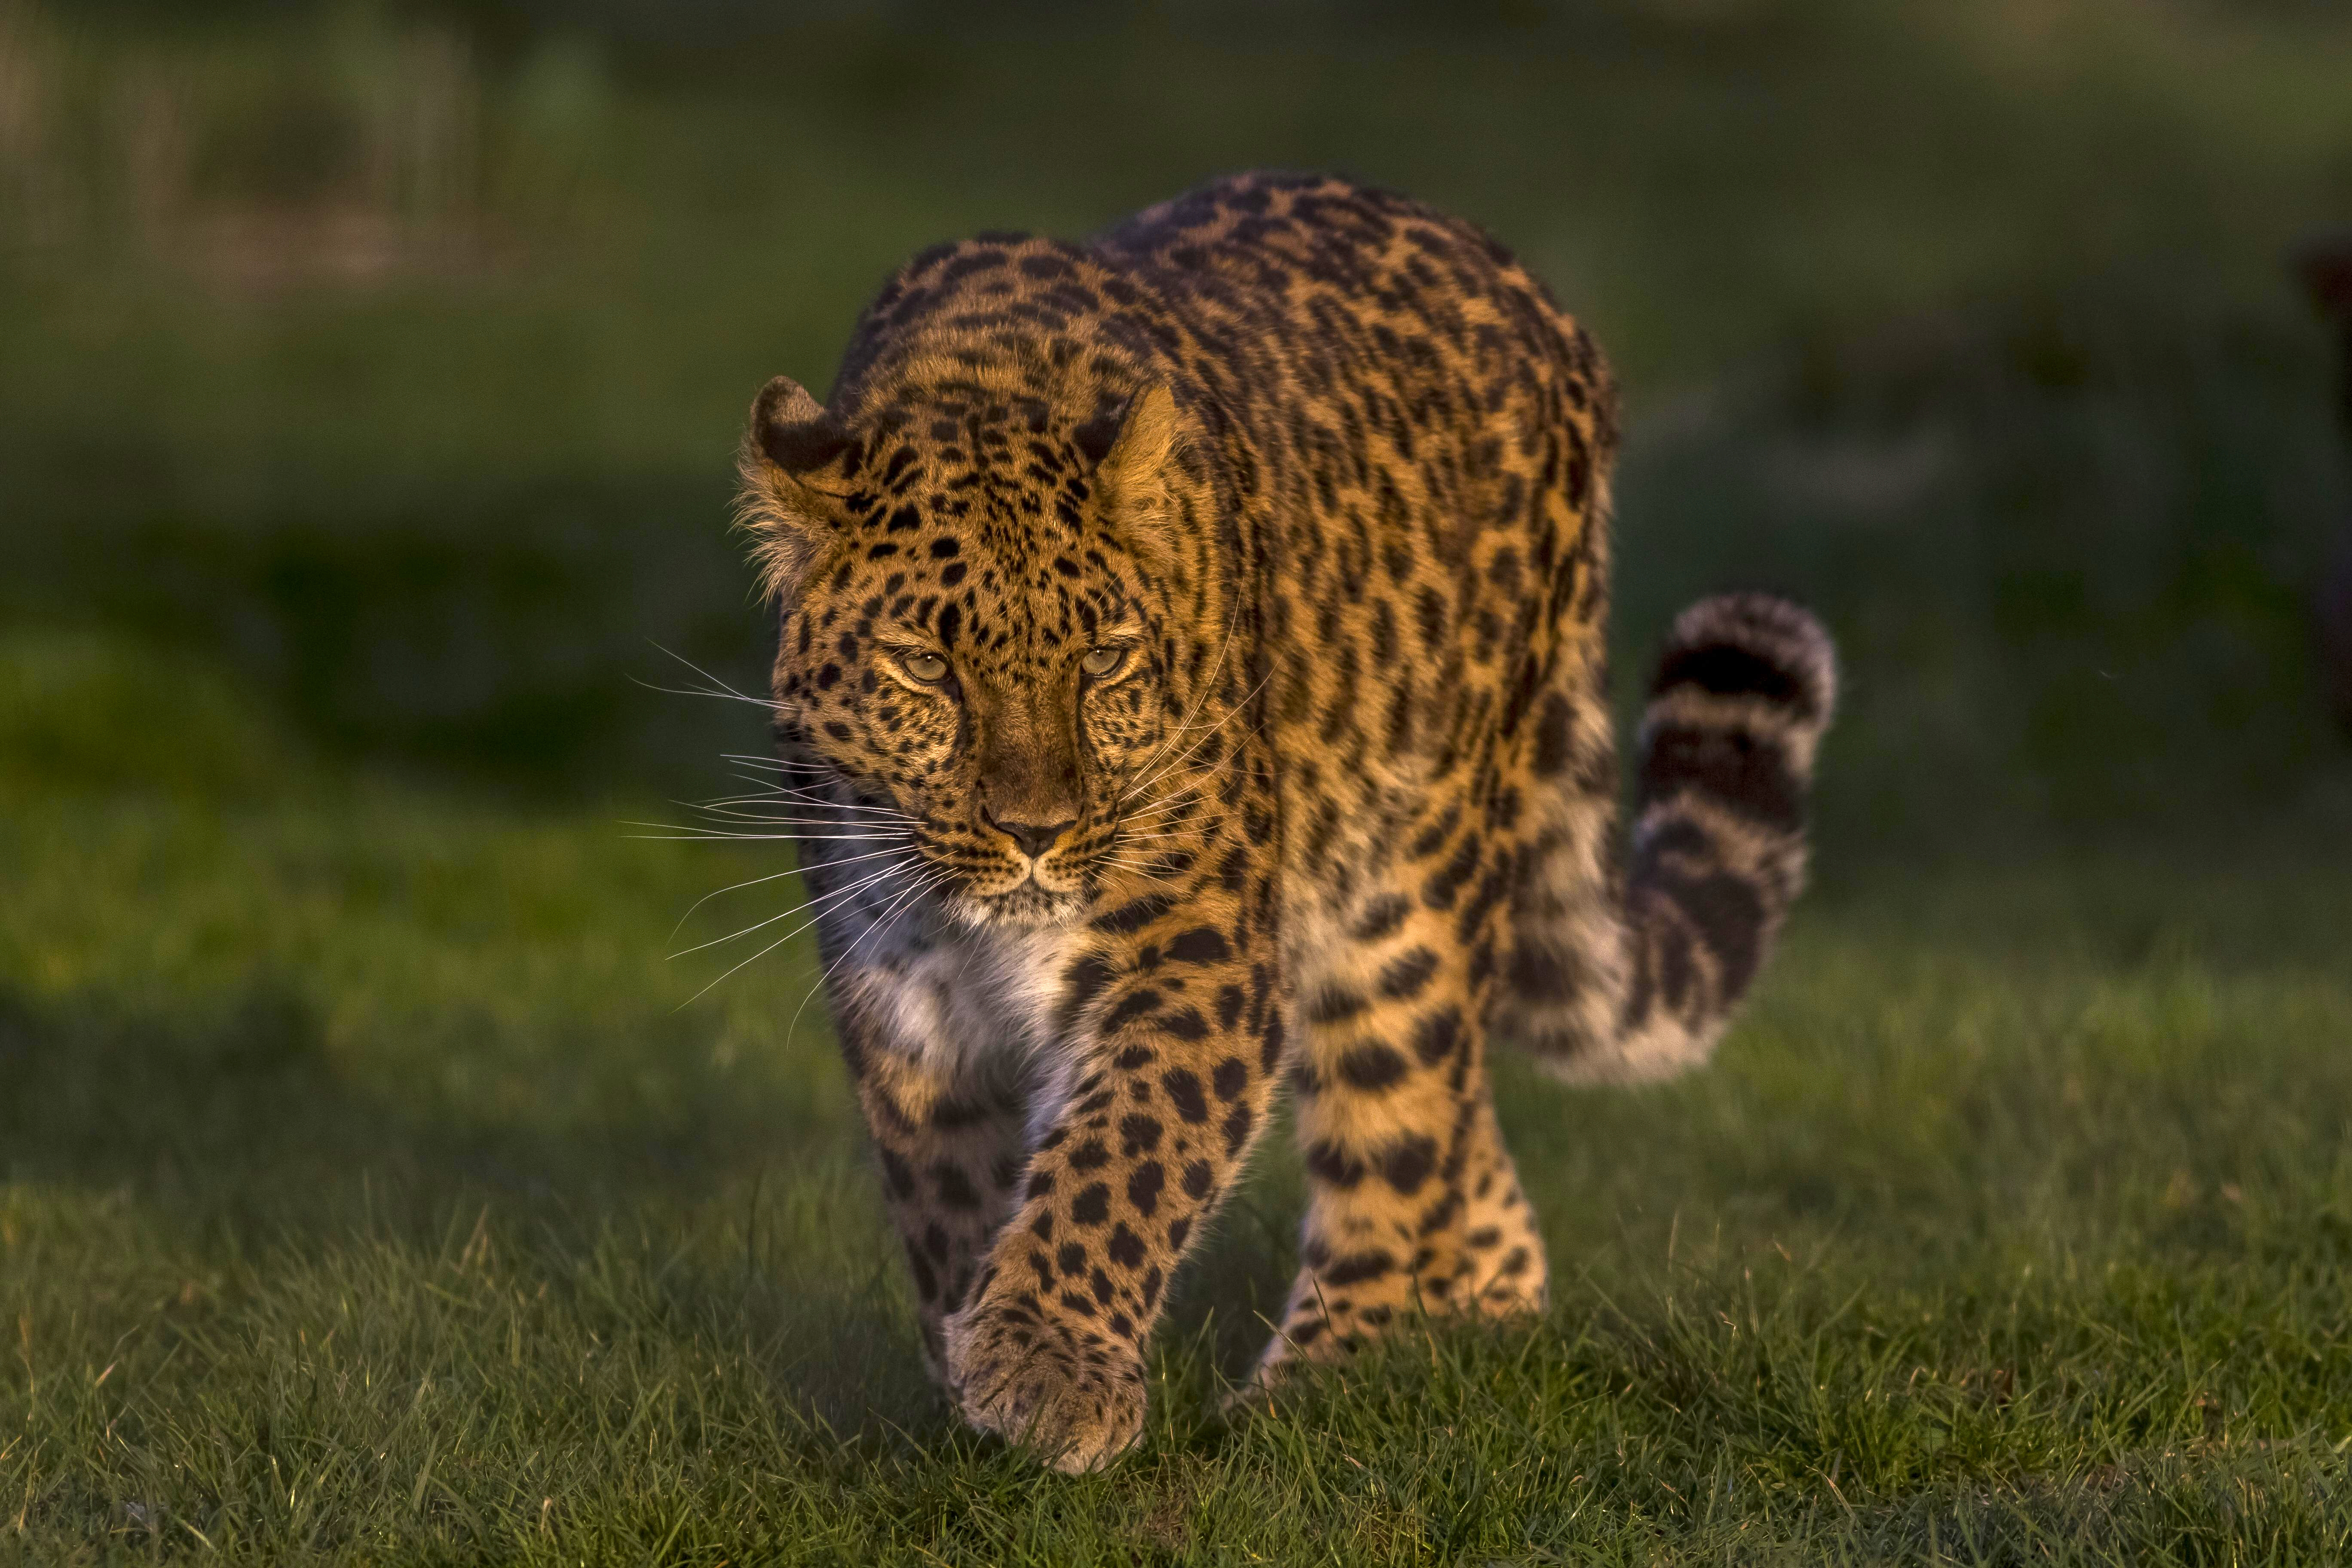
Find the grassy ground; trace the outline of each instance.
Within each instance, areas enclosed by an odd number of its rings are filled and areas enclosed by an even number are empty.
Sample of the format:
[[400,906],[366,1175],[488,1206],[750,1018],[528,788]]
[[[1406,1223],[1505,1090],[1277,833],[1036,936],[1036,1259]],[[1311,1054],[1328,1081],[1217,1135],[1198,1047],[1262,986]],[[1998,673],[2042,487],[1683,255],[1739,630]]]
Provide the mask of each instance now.
[[[1297,1163],[1277,1142],[1221,1225],[1164,1330],[1147,1446],[1110,1475],[1069,1483],[957,1431],[916,1370],[909,1302],[820,1016],[795,1014],[812,973],[799,947],[680,1010],[716,965],[658,959],[673,923],[706,890],[777,868],[743,853],[625,839],[612,813],[507,810],[336,775],[215,683],[136,729],[145,679],[114,648],[15,644],[1,661],[18,718],[0,825],[0,1551],[44,1563],[174,1555],[572,1562],[1684,1561],[2338,1561],[2352,1546],[2352,1054],[2340,865],[2352,795],[2318,789],[2260,840],[2188,853],[1833,875],[1712,1071],[1654,1092],[1565,1093],[1507,1068],[1503,1105],[1559,1271],[1550,1319],[1507,1335],[1414,1335],[1276,1415],[1226,1429],[1210,1415],[1288,1278]],[[771,888],[727,895],[736,911],[785,907]],[[111,788],[74,779],[108,745]]]
[[[2352,766],[2315,705],[2300,596],[2352,493],[2327,414],[2325,345],[2278,280],[2280,244],[2352,201],[2352,29],[2328,7],[2084,1],[1966,8],[1563,0],[1437,26],[1404,5],[1335,40],[1297,23],[1240,35],[1181,4],[1117,26],[1039,12],[1021,44],[841,16],[739,40],[726,4],[594,6],[603,32],[532,26],[527,0],[405,10],[258,8],[219,28],[95,2],[36,11],[0,9],[0,1561],[1091,1562],[2343,1562],[2352,1545],[2352,931],[2343,886]],[[1259,162],[1348,166],[1486,218],[1597,326],[1631,387],[1617,635],[1627,668],[1689,595],[1748,582],[1807,597],[1841,637],[1849,694],[1822,768],[1820,882],[1715,1068],[1656,1091],[1568,1094],[1504,1066],[1503,1112],[1553,1247],[1556,1310],[1509,1335],[1412,1335],[1271,1415],[1229,1429],[1211,1415],[1290,1278],[1297,1166],[1277,1136],[1176,1296],[1146,1446],[1109,1475],[1063,1482],[958,1431],[917,1370],[910,1309],[801,942],[698,995],[741,948],[662,957],[790,905],[782,859],[626,836],[760,740],[749,710],[656,696],[667,647],[755,680],[761,634],[723,529],[727,448],[751,389],[779,368],[820,382],[854,308],[888,264],[939,235],[1014,222],[1075,233],[1216,169]]]

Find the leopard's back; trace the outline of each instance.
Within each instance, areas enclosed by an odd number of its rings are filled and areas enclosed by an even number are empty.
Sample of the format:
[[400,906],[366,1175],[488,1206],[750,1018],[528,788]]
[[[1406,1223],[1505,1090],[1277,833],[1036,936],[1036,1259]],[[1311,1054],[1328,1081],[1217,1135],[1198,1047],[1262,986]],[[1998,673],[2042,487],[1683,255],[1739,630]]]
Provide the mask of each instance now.
[[1365,859],[1428,815],[1429,790],[1517,735],[1548,668],[1564,664],[1596,681],[1606,604],[1605,487],[1616,440],[1615,388],[1592,342],[1505,249],[1472,226],[1403,196],[1323,176],[1248,174],[1145,211],[1102,237],[1097,247],[1132,267],[1183,331],[1167,359],[1226,419],[1234,469],[1257,480],[1238,501],[1260,546],[1260,658],[1291,824],[1287,871],[1341,906]]

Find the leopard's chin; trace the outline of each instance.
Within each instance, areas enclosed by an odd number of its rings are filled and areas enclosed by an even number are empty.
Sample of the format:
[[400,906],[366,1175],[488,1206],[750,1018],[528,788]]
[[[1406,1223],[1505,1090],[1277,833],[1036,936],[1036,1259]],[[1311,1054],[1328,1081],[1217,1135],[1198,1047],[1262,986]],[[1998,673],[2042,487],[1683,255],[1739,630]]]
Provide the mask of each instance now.
[[954,910],[971,925],[1034,930],[1069,925],[1082,918],[1088,904],[1085,894],[1076,889],[1060,891],[1041,886],[1033,877],[1004,891],[992,894],[963,893],[953,901]]

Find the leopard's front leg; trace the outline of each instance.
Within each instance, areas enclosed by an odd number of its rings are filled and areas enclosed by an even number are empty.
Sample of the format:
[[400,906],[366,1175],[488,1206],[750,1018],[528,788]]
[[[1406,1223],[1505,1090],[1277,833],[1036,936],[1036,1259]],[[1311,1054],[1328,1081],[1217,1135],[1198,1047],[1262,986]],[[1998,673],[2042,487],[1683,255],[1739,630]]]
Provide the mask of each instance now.
[[971,1423],[1028,1446],[1065,1472],[1095,1469],[1128,1448],[1139,1435],[1145,1408],[1144,1352],[1171,1276],[1235,1177],[1265,1118],[1285,1032],[1269,919],[1219,883],[1178,903],[1157,898],[1097,921],[1100,946],[1077,957],[1062,982],[1076,1079],[1031,1159],[1024,1199],[996,1241],[971,1300],[947,1323],[947,1366],[961,1408]]
[[1004,1220],[1017,1202],[1024,1157],[1024,1111],[1016,1083],[1008,1082],[998,1060],[951,1048],[940,1031],[914,1034],[878,1016],[869,995],[842,1005],[837,986],[836,1026],[876,1148],[888,1211],[904,1245],[916,1295],[926,1363],[935,1378],[946,1383],[945,1321],[965,1300]]

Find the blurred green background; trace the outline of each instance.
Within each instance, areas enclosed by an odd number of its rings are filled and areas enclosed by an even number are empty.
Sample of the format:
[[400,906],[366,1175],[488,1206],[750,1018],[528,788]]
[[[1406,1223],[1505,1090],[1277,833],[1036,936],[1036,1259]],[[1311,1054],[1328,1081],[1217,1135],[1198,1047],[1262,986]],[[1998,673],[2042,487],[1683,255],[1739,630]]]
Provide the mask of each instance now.
[[[1341,168],[1475,217],[1523,254],[1612,353],[1628,389],[1618,641],[1635,667],[1675,605],[1701,588],[1752,581],[1803,594],[1835,624],[1854,679],[1823,799],[1831,868],[1855,858],[2268,812],[2341,764],[2315,701],[2304,602],[2328,536],[2352,508],[2327,406],[2328,344],[2281,265],[2291,241],[2352,209],[2352,21],[2327,4],[2055,0],[1914,7],[1834,0],[1498,0],[1482,5],[1023,6],[990,17],[948,5],[461,0],[436,5],[6,4],[0,23],[0,610],[19,631],[96,633],[156,674],[197,664],[249,692],[322,752],[571,797],[626,795],[709,777],[715,752],[757,745],[750,715],[640,689],[685,674],[651,643],[756,686],[763,636],[725,525],[730,447],[751,390],[780,369],[823,386],[862,300],[912,249],[991,226],[1079,234],[1218,172],[1255,164]],[[100,705],[69,704],[88,728],[38,738],[60,767],[103,778],[176,765]]]

